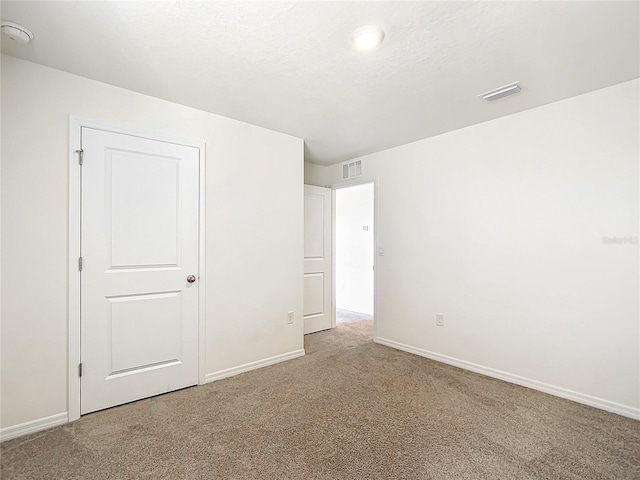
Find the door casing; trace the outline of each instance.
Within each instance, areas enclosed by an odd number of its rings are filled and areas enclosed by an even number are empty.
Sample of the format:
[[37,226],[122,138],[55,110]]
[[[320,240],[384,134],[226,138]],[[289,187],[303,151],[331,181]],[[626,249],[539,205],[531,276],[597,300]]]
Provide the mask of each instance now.
[[199,148],[199,176],[198,275],[198,384],[204,384],[206,371],[205,314],[206,271],[205,266],[205,183],[206,143],[138,129],[122,127],[71,115],[69,119],[69,180],[68,233],[68,356],[67,375],[68,391],[67,406],[68,418],[70,422],[80,418],[80,403],[81,387],[78,367],[81,358],[80,277],[78,262],[81,251],[81,187],[81,174],[78,151],[81,147],[81,128],[85,127]]

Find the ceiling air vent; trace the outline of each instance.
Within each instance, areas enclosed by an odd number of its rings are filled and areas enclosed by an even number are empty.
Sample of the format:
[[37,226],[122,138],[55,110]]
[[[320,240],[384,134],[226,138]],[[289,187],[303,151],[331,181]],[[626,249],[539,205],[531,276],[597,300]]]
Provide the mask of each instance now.
[[512,83],[479,95],[477,96],[486,101],[491,102],[516,94],[522,91],[522,88],[517,84],[520,82],[514,82]]
[[362,164],[360,160],[343,164],[342,169],[342,179],[344,180],[362,175]]

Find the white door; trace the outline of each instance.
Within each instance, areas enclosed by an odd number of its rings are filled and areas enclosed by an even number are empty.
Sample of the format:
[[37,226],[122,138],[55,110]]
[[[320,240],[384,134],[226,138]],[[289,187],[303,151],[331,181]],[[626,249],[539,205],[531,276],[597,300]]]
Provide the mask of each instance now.
[[304,204],[305,214],[304,249],[304,333],[306,334],[332,328],[331,301],[331,203],[331,190],[327,188],[305,185],[305,200]]
[[81,284],[81,414],[90,412],[196,384],[198,380],[198,262],[199,148],[82,127],[83,165],[82,169]]

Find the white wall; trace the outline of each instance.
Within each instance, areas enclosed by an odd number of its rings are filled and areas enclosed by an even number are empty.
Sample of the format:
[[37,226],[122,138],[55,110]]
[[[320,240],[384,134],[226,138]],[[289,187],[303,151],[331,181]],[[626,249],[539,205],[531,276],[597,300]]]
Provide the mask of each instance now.
[[319,165],[305,162],[304,167],[304,183],[310,185],[325,187],[329,187],[328,178],[328,170],[326,166]]
[[[374,227],[374,192],[373,183],[338,189],[335,193],[335,248],[336,308],[373,315],[374,303],[373,291],[374,285],[373,265],[374,261],[373,253],[374,245],[373,239]],[[368,230],[363,230],[364,226],[368,226]]]
[[[67,271],[68,123],[70,114],[108,123],[206,142],[206,370],[208,374],[302,349],[303,245],[303,140],[129,91],[3,55],[2,60],[2,366],[2,424],[3,428],[67,411]],[[295,311],[295,325],[286,325],[286,311]]]
[[[636,237],[639,233],[639,80],[635,80],[361,158],[366,178],[378,178],[378,245],[385,248],[385,257],[378,257],[378,299],[376,315],[379,341],[493,374],[640,418],[639,258],[637,244],[603,244],[603,237]],[[329,184],[340,183],[341,167],[328,167]],[[445,327],[435,327],[435,312],[445,313]]]

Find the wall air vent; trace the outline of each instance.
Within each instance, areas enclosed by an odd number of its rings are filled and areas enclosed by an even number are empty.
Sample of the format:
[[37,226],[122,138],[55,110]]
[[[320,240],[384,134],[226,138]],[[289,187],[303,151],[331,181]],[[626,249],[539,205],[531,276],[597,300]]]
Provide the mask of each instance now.
[[512,83],[479,95],[477,96],[486,101],[491,102],[522,92],[522,88],[517,84],[520,82],[514,82]]
[[350,162],[343,164],[342,169],[342,179],[344,180],[362,175],[362,164],[360,160],[354,162]]

